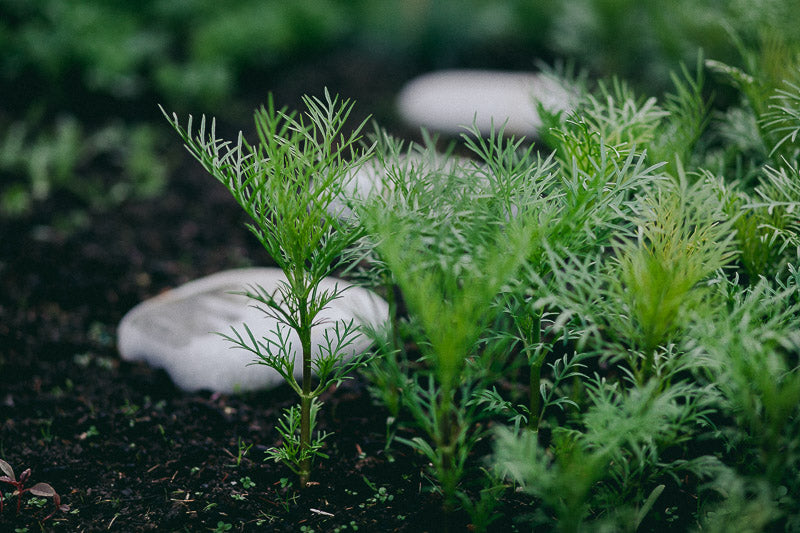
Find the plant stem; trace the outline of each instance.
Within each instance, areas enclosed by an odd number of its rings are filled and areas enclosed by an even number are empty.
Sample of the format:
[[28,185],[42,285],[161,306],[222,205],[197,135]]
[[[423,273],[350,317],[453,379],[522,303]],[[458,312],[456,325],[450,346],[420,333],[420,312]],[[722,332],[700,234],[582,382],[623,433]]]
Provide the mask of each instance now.
[[444,499],[445,525],[448,521],[447,517],[453,511],[455,496],[455,488],[453,468],[453,456],[456,443],[454,441],[454,432],[452,426],[452,416],[451,412],[452,408],[450,386],[443,386],[439,409],[439,442],[436,444],[441,452],[440,478]]
[[387,272],[383,277],[383,281],[386,292],[386,299],[389,309],[389,322],[391,330],[391,334],[392,348],[398,351],[398,353],[402,353],[403,345],[398,326],[398,305],[395,285],[391,274]]
[[550,348],[542,344],[541,339],[542,335],[541,326],[541,312],[536,312],[530,317],[529,330],[526,332],[522,331],[523,348],[528,360],[530,368],[529,386],[530,390],[529,395],[529,417],[528,428],[534,431],[538,431],[541,414],[541,396],[540,392],[541,380],[541,369],[545,358]]
[[645,349],[645,356],[642,361],[641,365],[632,365],[635,377],[639,385],[644,385],[651,376],[652,376],[655,365],[655,354],[656,348],[648,345]]
[[530,377],[529,381],[530,385],[529,412],[529,430],[538,431],[540,419],[541,403],[540,387],[541,377],[541,369],[544,357],[536,357],[536,359],[530,366]]
[[299,305],[300,327],[297,332],[301,343],[303,363],[301,406],[300,462],[299,469],[299,482],[301,488],[305,488],[309,480],[311,468],[311,456],[310,452],[311,434],[311,406],[312,402],[311,379],[311,325],[308,318],[308,303],[307,298],[303,298]]

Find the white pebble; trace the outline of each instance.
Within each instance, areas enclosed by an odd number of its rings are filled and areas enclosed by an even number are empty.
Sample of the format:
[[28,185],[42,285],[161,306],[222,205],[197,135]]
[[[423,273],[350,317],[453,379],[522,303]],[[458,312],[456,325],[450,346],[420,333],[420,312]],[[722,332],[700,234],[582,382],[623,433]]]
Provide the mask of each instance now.
[[[282,271],[275,268],[251,268],[225,271],[190,282],[139,304],[124,316],[118,327],[118,348],[122,358],[129,361],[144,361],[154,367],[165,369],[177,387],[189,392],[203,389],[226,393],[272,388],[282,383],[283,379],[275,370],[263,365],[247,365],[256,359],[255,354],[235,346],[215,333],[232,334],[231,325],[246,336],[242,323],[246,323],[257,339],[272,338],[278,322],[253,307],[253,301],[244,296],[230,293],[245,291],[249,286],[258,285],[269,291],[274,290],[279,282],[286,279]],[[316,354],[326,328],[332,328],[335,322],[355,320],[356,324],[378,328],[388,320],[388,303],[372,292],[334,278],[325,278],[321,284],[322,289],[350,287],[321,312],[317,319],[326,322],[312,329],[312,350]],[[369,348],[371,341],[362,333],[347,350],[350,357]],[[295,356],[295,375],[300,378],[302,371],[302,359],[296,334],[292,331],[290,337]]]

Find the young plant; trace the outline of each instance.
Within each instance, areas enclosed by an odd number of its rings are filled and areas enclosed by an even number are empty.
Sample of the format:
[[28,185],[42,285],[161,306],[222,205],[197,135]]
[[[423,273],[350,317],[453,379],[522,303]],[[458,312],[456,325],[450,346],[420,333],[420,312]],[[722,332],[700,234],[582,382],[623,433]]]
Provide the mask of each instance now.
[[640,386],[652,378],[667,379],[677,358],[670,356],[668,346],[686,332],[691,312],[702,307],[709,290],[706,284],[718,270],[731,263],[736,254],[733,221],[724,215],[715,182],[702,179],[690,185],[683,176],[679,182],[664,181],[658,189],[640,198],[641,211],[630,219],[637,229],[636,237],[621,236],[610,249],[614,253],[582,257],[567,253],[563,258],[554,253],[550,255],[553,287],[552,300],[566,316],[576,318],[577,335],[605,360],[612,362],[625,361],[628,366],[625,370]]
[[[492,303],[518,271],[528,255],[536,225],[527,213],[517,213],[508,182],[505,196],[492,195],[491,172],[475,162],[462,165],[411,174],[392,174],[388,185],[357,208],[357,213],[375,241],[377,255],[388,268],[407,305],[414,340],[421,351],[422,367],[413,375],[404,375],[394,367],[395,384],[402,393],[402,403],[428,437],[397,438],[422,453],[430,460],[448,512],[467,499],[459,486],[465,472],[468,455],[482,434],[475,425],[482,413],[470,397],[481,388],[483,369],[493,350],[482,348],[482,336],[498,310]],[[527,161],[518,168],[520,184],[527,176],[529,185],[518,192],[532,194],[537,181],[531,177],[536,162]],[[491,160],[498,165],[513,165],[514,160]],[[500,179],[507,179],[510,173],[506,172]]]
[[705,372],[698,373],[698,378],[711,384],[721,393],[724,411],[733,415],[734,427],[725,432],[732,447],[749,460],[737,465],[744,477],[760,488],[765,496],[776,504],[778,513],[792,524],[787,530],[796,529],[800,524],[800,428],[800,378],[797,355],[800,351],[800,272],[791,264],[776,280],[761,279],[755,284],[742,289],[733,281],[722,279],[717,285],[715,314],[693,322],[691,342],[687,344],[692,356],[705,364]]
[[650,378],[656,370],[657,348],[667,345],[684,325],[681,314],[698,305],[705,292],[699,284],[733,260],[736,254],[732,219],[725,220],[711,183],[700,181],[691,187],[682,178],[678,186],[665,186],[650,199],[643,199],[645,210],[638,222],[639,234],[636,240],[623,241],[617,248],[611,281],[611,288],[626,319],[618,323],[620,331],[631,344],[630,363],[637,380],[641,383]]
[[[543,446],[534,431],[515,432],[507,428],[498,428],[494,459],[500,468],[526,492],[541,500],[547,510],[554,513],[558,519],[557,530],[567,532],[590,530],[587,523],[593,510],[597,520],[593,525],[605,524],[610,531],[635,531],[665,488],[663,482],[681,471],[706,473],[710,468],[707,458],[671,461],[664,452],[684,445],[688,440],[688,433],[702,427],[714,395],[707,399],[711,390],[684,383],[659,392],[658,382],[650,381],[647,385],[626,390],[619,384],[596,378],[587,382],[588,409],[576,420],[578,428],[564,426],[555,428],[549,446]],[[550,523],[550,518],[544,518],[544,523]]]
[[[27,469],[20,474],[19,479],[16,478],[13,468],[5,461],[0,458],[0,470],[4,475],[0,476],[0,482],[6,483],[12,485],[15,489],[17,500],[16,512],[20,513],[22,495],[27,492],[35,496],[41,497],[52,498],[54,503],[55,509],[46,517],[42,520],[47,520],[60,510],[65,512],[69,510],[69,506],[61,504],[60,496],[50,484],[40,482],[26,488],[25,485],[31,474],[31,468]],[[2,513],[4,508],[3,493],[4,492],[0,491],[0,513]]]
[[235,455],[231,452],[226,449],[223,450],[233,458],[235,462],[226,466],[239,467],[251,448],[252,448],[253,444],[247,444],[238,436],[237,443],[237,454]]
[[[176,115],[169,121],[184,140],[188,149],[210,174],[225,185],[252,220],[248,226],[287,277],[273,292],[257,285],[244,292],[267,315],[279,321],[274,339],[257,339],[248,326],[224,336],[236,346],[251,352],[257,357],[255,363],[269,366],[283,376],[300,398],[298,447],[284,447],[279,455],[290,465],[295,465],[302,488],[309,480],[312,458],[320,453],[312,439],[314,402],[327,387],[344,379],[349,371],[363,362],[363,355],[346,361],[348,347],[359,333],[353,322],[336,324],[326,330],[324,344],[314,349],[311,340],[311,328],[320,327],[319,313],[330,303],[341,296],[344,290],[337,286],[328,290],[320,289],[320,283],[337,266],[344,251],[362,236],[363,230],[352,221],[332,215],[334,203],[343,196],[345,179],[367,159],[372,150],[358,145],[363,122],[347,135],[343,131],[353,104],[331,97],[326,89],[324,99],[304,97],[306,112],[300,115],[275,108],[272,99],[254,115],[259,144],[250,145],[240,133],[235,144],[217,138],[213,121],[208,132],[204,116],[198,132],[193,132],[191,116],[186,129],[181,128]],[[303,368],[296,369],[293,342],[299,342]],[[317,372],[317,384],[312,383],[312,370]],[[285,428],[295,431],[292,423]]]
[[[636,209],[635,200],[664,178],[659,169],[665,165],[648,155],[657,146],[656,152],[673,151],[682,154],[692,151],[681,143],[688,140],[694,141],[702,128],[705,108],[699,98],[700,81],[683,83],[676,77],[677,94],[666,109],[660,107],[654,98],[639,99],[624,82],[600,83],[595,94],[584,90],[572,113],[552,112],[540,105],[539,112],[545,123],[541,136],[553,151],[552,164],[541,178],[542,194],[519,202],[519,210],[534,212],[541,223],[520,283],[507,295],[505,306],[512,328],[500,333],[514,341],[528,360],[530,401],[521,414],[525,416],[531,429],[537,429],[548,406],[565,406],[572,401],[556,392],[565,378],[579,378],[579,371],[586,354],[564,357],[550,363],[552,381],[545,363],[559,342],[566,350],[580,330],[571,327],[575,313],[558,302],[564,287],[559,285],[562,262],[571,268],[577,257],[582,264],[586,258],[605,255],[615,240],[634,237],[635,229],[630,221]],[[472,149],[486,160],[487,143],[477,141]],[[670,142],[665,145],[663,130],[670,132]]]

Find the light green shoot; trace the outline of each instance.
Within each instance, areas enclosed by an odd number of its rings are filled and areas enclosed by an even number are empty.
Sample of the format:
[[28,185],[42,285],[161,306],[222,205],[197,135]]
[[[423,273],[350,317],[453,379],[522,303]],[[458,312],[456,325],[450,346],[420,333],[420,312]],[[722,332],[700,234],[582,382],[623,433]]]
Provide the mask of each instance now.
[[644,199],[644,211],[637,222],[638,234],[636,240],[625,240],[616,247],[616,255],[610,278],[612,291],[624,317],[617,324],[639,353],[641,359],[633,358],[631,364],[640,384],[653,374],[657,348],[670,342],[685,323],[680,315],[698,306],[704,294],[700,283],[731,262],[736,254],[732,219],[726,219],[712,185],[702,180],[691,186],[682,178],[677,185],[666,185],[652,196]]
[[[531,172],[534,163],[513,161],[513,146],[507,150],[498,150],[486,164],[468,163],[458,167],[430,169],[415,176],[420,179],[415,186],[409,186],[396,174],[384,194],[374,196],[359,208],[359,215],[376,243],[377,255],[386,265],[403,296],[413,321],[418,327],[416,341],[432,370],[428,378],[417,376],[404,395],[404,401],[430,440],[419,438],[404,441],[422,452],[431,460],[448,508],[453,508],[474,421],[464,408],[473,376],[469,375],[467,359],[478,354],[477,345],[497,309],[492,303],[519,271],[529,254],[537,224],[529,213],[516,210],[516,198],[536,185]],[[521,184],[528,178],[529,186],[515,190],[512,183],[497,183],[513,176]],[[492,172],[507,166],[505,173]]]

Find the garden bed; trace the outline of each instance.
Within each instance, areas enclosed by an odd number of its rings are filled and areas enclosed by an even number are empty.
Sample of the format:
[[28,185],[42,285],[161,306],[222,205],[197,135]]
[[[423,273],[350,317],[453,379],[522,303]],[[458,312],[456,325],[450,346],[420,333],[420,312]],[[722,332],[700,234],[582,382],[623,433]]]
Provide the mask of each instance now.
[[[800,131],[800,92],[792,81],[760,86],[734,67],[711,62],[675,77],[676,95],[662,100],[639,98],[618,79],[582,94],[577,114],[543,113],[545,157],[498,135],[487,142],[475,136],[458,147],[486,163],[400,172],[380,184],[390,194],[365,200],[352,199],[361,233],[330,216],[319,196],[282,210],[257,209],[299,227],[365,236],[372,287],[400,300],[369,382],[362,374],[324,391],[317,429],[331,434],[305,488],[284,464],[264,461],[267,450],[281,444],[276,424],[284,409],[297,403],[297,391],[285,385],[266,392],[231,395],[180,392],[164,372],[121,360],[115,347],[116,324],[133,305],[182,283],[230,268],[272,265],[272,260],[244,226],[247,218],[226,189],[187,158],[177,167],[162,194],[150,200],[129,200],[112,210],[90,210],[79,196],[60,189],[18,218],[0,218],[0,456],[23,478],[52,485],[64,507],[54,512],[54,501],[27,493],[19,500],[5,483],[0,529],[86,531],[451,531],[578,530],[591,526],[643,531],[700,528],[724,532],[732,523],[753,523],[754,529],[798,527],[797,355],[800,345],[797,207],[800,203],[797,136]],[[274,88],[276,102],[299,108],[299,97],[327,79],[332,91],[358,100],[356,121],[372,110],[385,122],[401,70],[363,58],[334,56],[299,68]],[[333,168],[304,142],[289,140],[295,150],[257,161],[283,164],[280,179],[298,179],[281,191],[315,191],[306,164]],[[713,116],[705,99],[704,68],[746,87],[740,107]],[[292,266],[341,257],[339,249],[300,259]],[[229,170],[213,155],[203,162],[219,177]],[[416,154],[435,168],[440,154]],[[345,190],[325,188],[327,202]]]
[[[2,391],[0,398],[0,454],[18,473],[31,467],[31,482],[47,482],[57,490],[71,511],[55,513],[44,528],[68,531],[214,530],[220,522],[233,525],[232,531],[299,531],[302,525],[323,532],[356,525],[362,530],[403,531],[436,530],[441,507],[435,496],[422,491],[424,461],[402,448],[384,453],[386,411],[371,402],[362,377],[346,382],[336,394],[326,394],[319,428],[335,433],[329,440],[332,460],[320,462],[307,491],[281,485],[281,479],[294,477],[283,465],[263,461],[265,448],[277,445],[273,424],[280,410],[294,403],[294,394],[287,385],[268,392],[239,395],[188,394],[174,388],[165,372],[121,361],[114,348],[115,323],[137,302],[183,282],[224,269],[253,264],[268,264],[269,259],[243,226],[240,211],[224,189],[193,166],[177,172],[165,195],[152,201],[126,205],[115,212],[92,215],[86,229],[67,235],[52,227],[46,213],[68,209],[70,198],[56,199],[29,219],[3,223],[0,256]],[[27,497],[18,517],[11,498],[0,518],[1,528],[39,530],[39,520],[52,512],[52,501],[36,507]]]
[[[211,530],[229,523],[235,531],[299,531],[302,526],[318,531],[346,530],[421,531],[436,526],[441,508],[437,498],[422,492],[424,461],[409,450],[397,449],[384,453],[386,411],[371,402],[362,377],[346,382],[336,394],[325,394],[319,429],[332,432],[328,453],[335,459],[321,462],[308,489],[298,493],[292,473],[281,464],[263,461],[265,449],[279,443],[273,424],[281,410],[296,401],[288,385],[267,392],[238,395],[189,394],[176,389],[163,371],[121,361],[115,349],[115,327],[124,314],[137,303],[187,281],[230,268],[272,264],[268,256],[244,226],[245,216],[227,192],[187,157],[168,182],[165,193],[151,200],[130,202],[110,212],[87,212],[80,199],[60,192],[24,218],[0,219],[0,454],[19,474],[31,467],[31,482],[51,483],[69,509],[41,522],[54,509],[51,500],[39,506],[26,500],[18,516],[11,498],[0,516],[0,529],[22,528],[72,531]],[[391,95],[403,73],[397,68],[366,57],[335,54],[314,64],[300,65],[274,88],[277,100],[294,106],[303,92],[325,81],[366,101],[355,110],[362,118],[377,106],[379,114],[391,114]]]

